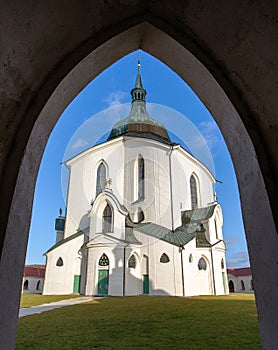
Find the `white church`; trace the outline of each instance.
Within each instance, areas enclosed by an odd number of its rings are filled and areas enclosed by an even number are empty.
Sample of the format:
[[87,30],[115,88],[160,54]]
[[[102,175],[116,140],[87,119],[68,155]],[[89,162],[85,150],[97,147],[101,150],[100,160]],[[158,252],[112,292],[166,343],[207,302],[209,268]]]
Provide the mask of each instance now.
[[164,126],[150,117],[147,112],[145,99],[147,91],[143,88],[139,62],[135,86],[131,91],[132,103],[129,115],[115,124],[112,129],[107,141],[90,148],[66,162],[70,170],[66,215],[56,218],[56,243],[46,253],[46,270],[43,294],[63,294],[78,293],[88,295],[102,295],[123,296],[148,294],[153,295],[187,296],[202,295],[222,295],[228,293],[225,253],[226,249],[222,234],[223,221],[221,207],[217,202],[213,187],[215,179],[209,170],[180,145],[172,142]]

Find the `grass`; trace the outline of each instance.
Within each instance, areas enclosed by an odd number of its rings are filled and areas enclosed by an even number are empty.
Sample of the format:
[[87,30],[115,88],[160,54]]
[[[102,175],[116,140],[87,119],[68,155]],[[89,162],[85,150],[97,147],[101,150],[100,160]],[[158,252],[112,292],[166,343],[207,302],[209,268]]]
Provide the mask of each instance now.
[[25,308],[29,307],[58,301],[68,299],[79,297],[81,296],[79,295],[50,295],[32,294],[22,294],[21,297],[20,306],[21,308]]
[[195,297],[189,298],[167,297],[116,297],[108,298],[63,308],[19,319],[17,337],[16,349],[41,349],[53,349],[57,350],[66,349],[74,350],[93,349],[101,350],[142,349],[162,350],[175,349],[201,350],[218,349],[242,349],[260,349],[257,315],[253,295],[232,295],[221,297]]

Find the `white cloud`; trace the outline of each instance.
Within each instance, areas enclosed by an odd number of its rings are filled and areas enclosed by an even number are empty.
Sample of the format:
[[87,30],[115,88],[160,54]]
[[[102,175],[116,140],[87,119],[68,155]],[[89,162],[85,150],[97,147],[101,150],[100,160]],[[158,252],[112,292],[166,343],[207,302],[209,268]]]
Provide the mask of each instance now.
[[126,99],[128,95],[127,92],[121,91],[116,91],[112,92],[107,96],[103,99],[103,101],[106,105],[108,108],[116,106],[123,103],[125,99]]
[[209,147],[212,149],[218,146],[221,141],[221,138],[217,124],[213,121],[206,121],[199,123],[199,125],[198,126],[206,141]]
[[235,236],[228,238],[225,239],[225,243],[231,245],[231,244],[235,244],[240,242],[240,238]]
[[86,147],[89,145],[88,141],[80,138],[78,139],[71,145],[71,149],[78,149]]
[[249,258],[248,253],[247,251],[240,251],[232,253],[227,257],[227,266],[233,268],[247,267],[250,266]]

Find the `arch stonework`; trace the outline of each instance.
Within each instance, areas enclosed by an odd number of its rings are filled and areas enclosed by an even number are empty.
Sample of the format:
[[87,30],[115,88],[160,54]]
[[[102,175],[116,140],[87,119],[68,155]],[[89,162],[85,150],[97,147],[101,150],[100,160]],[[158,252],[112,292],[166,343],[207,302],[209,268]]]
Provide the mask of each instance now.
[[[276,165],[278,164],[275,139],[277,128],[275,98],[275,74],[271,74],[275,66],[273,14],[273,3],[254,1],[251,6],[238,0],[225,4],[218,0],[214,4],[203,7],[197,3],[180,5],[178,1],[145,2],[128,6],[116,0],[108,4],[96,3],[87,6],[70,1],[67,13],[55,6],[47,8],[40,2],[35,9],[28,8],[28,4],[21,8],[20,2],[4,3],[1,15],[5,20],[0,22],[3,38],[0,79],[3,90],[0,96],[0,190],[1,194],[0,213],[0,244],[1,248],[0,275],[1,290],[0,335],[7,349],[14,348],[18,308],[35,184],[40,161],[47,141],[52,129],[63,111],[76,95],[95,77],[112,64],[130,52],[140,48],[164,62],[184,80],[188,83],[213,115],[225,139],[233,161],[238,181],[259,317],[259,323],[263,348],[272,349],[278,342],[276,328],[278,312],[277,308],[278,268],[276,254],[278,246],[278,237],[275,229],[274,218],[277,211]],[[208,31],[207,23],[215,23]],[[256,22],[256,30],[251,29]]]

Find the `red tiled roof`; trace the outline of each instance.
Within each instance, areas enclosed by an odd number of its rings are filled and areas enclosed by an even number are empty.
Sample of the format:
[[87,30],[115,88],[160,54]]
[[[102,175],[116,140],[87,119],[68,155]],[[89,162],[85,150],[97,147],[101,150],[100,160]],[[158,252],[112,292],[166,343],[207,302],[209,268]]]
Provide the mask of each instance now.
[[227,269],[227,273],[230,274],[231,274],[237,277],[240,276],[248,276],[252,274],[251,272],[251,268],[249,267],[245,267],[247,268],[241,268]]
[[41,268],[35,267],[25,266],[24,269],[24,277],[44,277],[45,275],[45,268]]

